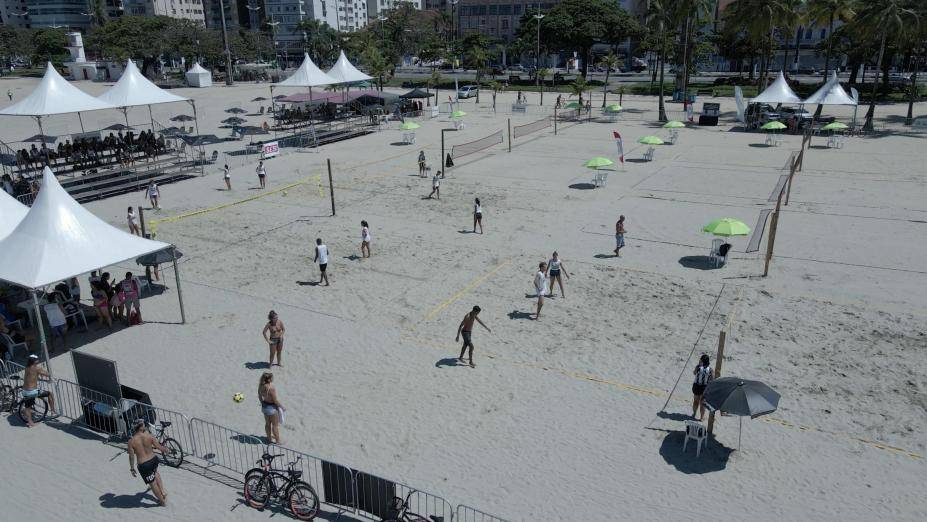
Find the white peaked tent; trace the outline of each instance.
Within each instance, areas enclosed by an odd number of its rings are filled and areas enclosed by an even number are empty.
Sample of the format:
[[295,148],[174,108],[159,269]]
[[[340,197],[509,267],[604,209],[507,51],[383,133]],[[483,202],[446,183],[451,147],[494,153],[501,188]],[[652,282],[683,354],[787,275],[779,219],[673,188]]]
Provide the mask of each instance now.
[[[21,222],[4,238],[0,240],[0,280],[32,290],[33,304],[41,343],[47,363],[48,359],[46,343],[36,291],[59,281],[154,252],[173,247],[166,243],[144,239],[113,227],[81,206],[61,187],[51,170],[47,166],[43,173],[41,188],[33,205]],[[180,295],[180,282],[175,260],[175,274]],[[183,306],[181,297],[181,313],[183,317]]]
[[0,189],[0,240],[5,237],[20,223],[27,213],[29,209],[7,193],[5,190]]
[[199,63],[195,63],[185,74],[186,81],[191,87],[204,88],[212,86],[212,76],[211,72],[204,68]]
[[776,80],[771,84],[761,93],[750,101],[750,103],[764,103],[772,105],[781,104],[801,104],[802,101],[789,86],[782,71],[780,71]]
[[[0,115],[21,116],[28,116],[35,117],[39,127],[40,133],[44,135],[44,131],[42,127],[42,117],[59,114],[76,113],[80,119],[80,112],[115,108],[115,106],[87,94],[71,84],[58,73],[50,62],[48,62],[45,74],[37,87],[26,97],[17,103],[0,110]],[[83,125],[81,119],[81,128],[83,133]]]
[[299,68],[288,78],[280,82],[273,84],[272,87],[280,87],[284,86],[295,87],[313,87],[331,85],[340,83],[338,80],[328,75],[316,66],[307,53],[305,53],[303,62]]
[[343,50],[342,50],[338,59],[334,65],[326,74],[338,81],[336,83],[351,83],[372,80],[373,78],[355,68],[348,60]]
[[115,85],[98,97],[98,99],[117,107],[122,111],[126,120],[126,126],[130,126],[128,120],[127,113],[128,107],[141,106],[148,106],[153,128],[154,122],[150,106],[154,104],[182,102],[186,102],[191,100],[165,91],[146,78],[132,61],[128,60],[122,75]]
[[811,104],[830,105],[850,105],[855,106],[859,103],[845,91],[840,84],[837,76],[836,71],[832,71],[830,77],[826,83],[808,98],[803,103],[807,105]]

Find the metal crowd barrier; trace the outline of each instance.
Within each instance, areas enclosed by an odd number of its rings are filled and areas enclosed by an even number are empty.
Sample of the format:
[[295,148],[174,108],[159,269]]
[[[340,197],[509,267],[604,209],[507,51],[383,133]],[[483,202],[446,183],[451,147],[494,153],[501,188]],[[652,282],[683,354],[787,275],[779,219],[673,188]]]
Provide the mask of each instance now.
[[427,519],[432,516],[443,517],[444,522],[452,522],[454,514],[453,508],[449,502],[441,497],[404,484],[379,477],[363,472],[357,471],[355,477],[357,510],[383,519],[389,516],[393,498],[405,499],[409,494],[409,511]]
[[455,518],[455,522],[508,522],[507,520],[484,512],[465,505],[458,505],[457,508]]
[[279,446],[273,446],[266,449],[268,453],[283,456],[274,461],[274,469],[285,469],[289,463],[299,460],[293,467],[302,471],[301,479],[309,484],[319,496],[320,502],[334,507],[343,512],[357,513],[355,478],[355,471],[348,467],[331,461],[327,461],[305,453]]
[[190,421],[184,414],[174,411],[139,402],[136,407],[132,408],[129,412],[135,413],[127,415],[127,427],[130,431],[132,422],[136,418],[145,418],[148,423],[156,428],[160,427],[160,422],[168,422],[172,425],[165,429],[165,436],[175,439],[181,446],[185,455],[188,454],[192,455],[194,443],[190,428]]
[[248,435],[198,418],[194,418],[189,421],[189,430],[191,441],[191,448],[183,447],[189,454],[205,461],[214,466],[218,466],[243,476],[249,469],[254,468],[264,452],[264,447],[261,440],[253,435]]
[[113,414],[121,411],[117,399],[111,396],[83,387],[76,383],[62,379],[55,379],[50,388],[54,392],[58,411],[62,417],[69,419],[74,423],[98,431],[108,433],[114,436],[120,436],[126,433],[125,419],[121,413]]

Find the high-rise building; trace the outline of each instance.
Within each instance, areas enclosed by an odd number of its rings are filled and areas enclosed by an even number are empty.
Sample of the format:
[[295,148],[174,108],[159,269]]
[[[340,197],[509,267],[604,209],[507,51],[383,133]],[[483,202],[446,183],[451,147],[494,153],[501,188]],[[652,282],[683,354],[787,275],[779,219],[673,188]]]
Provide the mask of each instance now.
[[421,10],[423,6],[423,0],[366,0],[367,16],[371,19],[375,19],[384,11],[399,7],[400,4],[405,3],[412,5],[416,10]]
[[304,39],[304,35],[297,27],[300,21],[307,19],[313,19],[326,24],[339,31],[349,32],[361,29],[367,24],[367,7],[366,0],[264,0],[266,23],[271,26],[277,46],[295,46],[294,43],[301,43]]
[[0,0],[0,21],[5,25],[22,28],[30,28],[31,22],[28,12],[28,5],[26,0]]
[[539,9],[543,12],[548,11],[560,3],[559,0],[548,0],[544,2],[534,2],[518,0],[461,0],[453,7],[456,11],[457,32],[460,37],[470,33],[477,32],[506,43],[510,42],[514,39],[522,17],[525,12]]
[[[124,13],[127,15],[146,16],[164,16],[181,19],[186,19],[196,21],[201,23],[205,23],[205,15],[202,0],[123,0]],[[31,0],[34,1],[43,1],[41,0]]]

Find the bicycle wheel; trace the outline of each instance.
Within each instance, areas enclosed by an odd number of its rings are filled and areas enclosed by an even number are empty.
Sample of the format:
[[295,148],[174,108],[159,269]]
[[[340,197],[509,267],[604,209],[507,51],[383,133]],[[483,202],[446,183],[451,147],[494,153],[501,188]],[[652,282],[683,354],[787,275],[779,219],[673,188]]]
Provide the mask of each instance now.
[[[43,421],[46,415],[48,407],[44,398],[36,398],[31,408],[32,410],[32,423],[38,423]],[[19,402],[18,410],[18,414],[23,422],[27,422],[25,411],[26,409],[26,400]]]
[[15,395],[12,387],[3,384],[0,388],[0,411],[8,411],[12,412],[12,408],[15,402]]
[[299,481],[289,488],[288,500],[290,509],[293,515],[300,520],[311,520],[315,518],[319,512],[319,499],[313,488],[309,484]]
[[246,473],[244,483],[244,495],[246,500],[250,506],[257,509],[261,509],[265,507],[270,497],[271,487],[270,479],[262,469],[255,468]]
[[183,450],[179,443],[174,439],[168,437],[163,440],[162,445],[167,449],[173,452],[161,455],[162,460],[166,465],[177,468],[183,463]]

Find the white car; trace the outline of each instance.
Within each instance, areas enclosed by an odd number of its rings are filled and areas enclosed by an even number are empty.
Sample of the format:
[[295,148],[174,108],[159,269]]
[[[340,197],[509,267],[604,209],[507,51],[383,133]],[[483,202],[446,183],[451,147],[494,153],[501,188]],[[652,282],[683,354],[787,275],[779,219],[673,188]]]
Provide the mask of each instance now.
[[467,99],[476,96],[478,92],[478,86],[474,85],[466,85],[460,87],[457,94],[458,99]]

